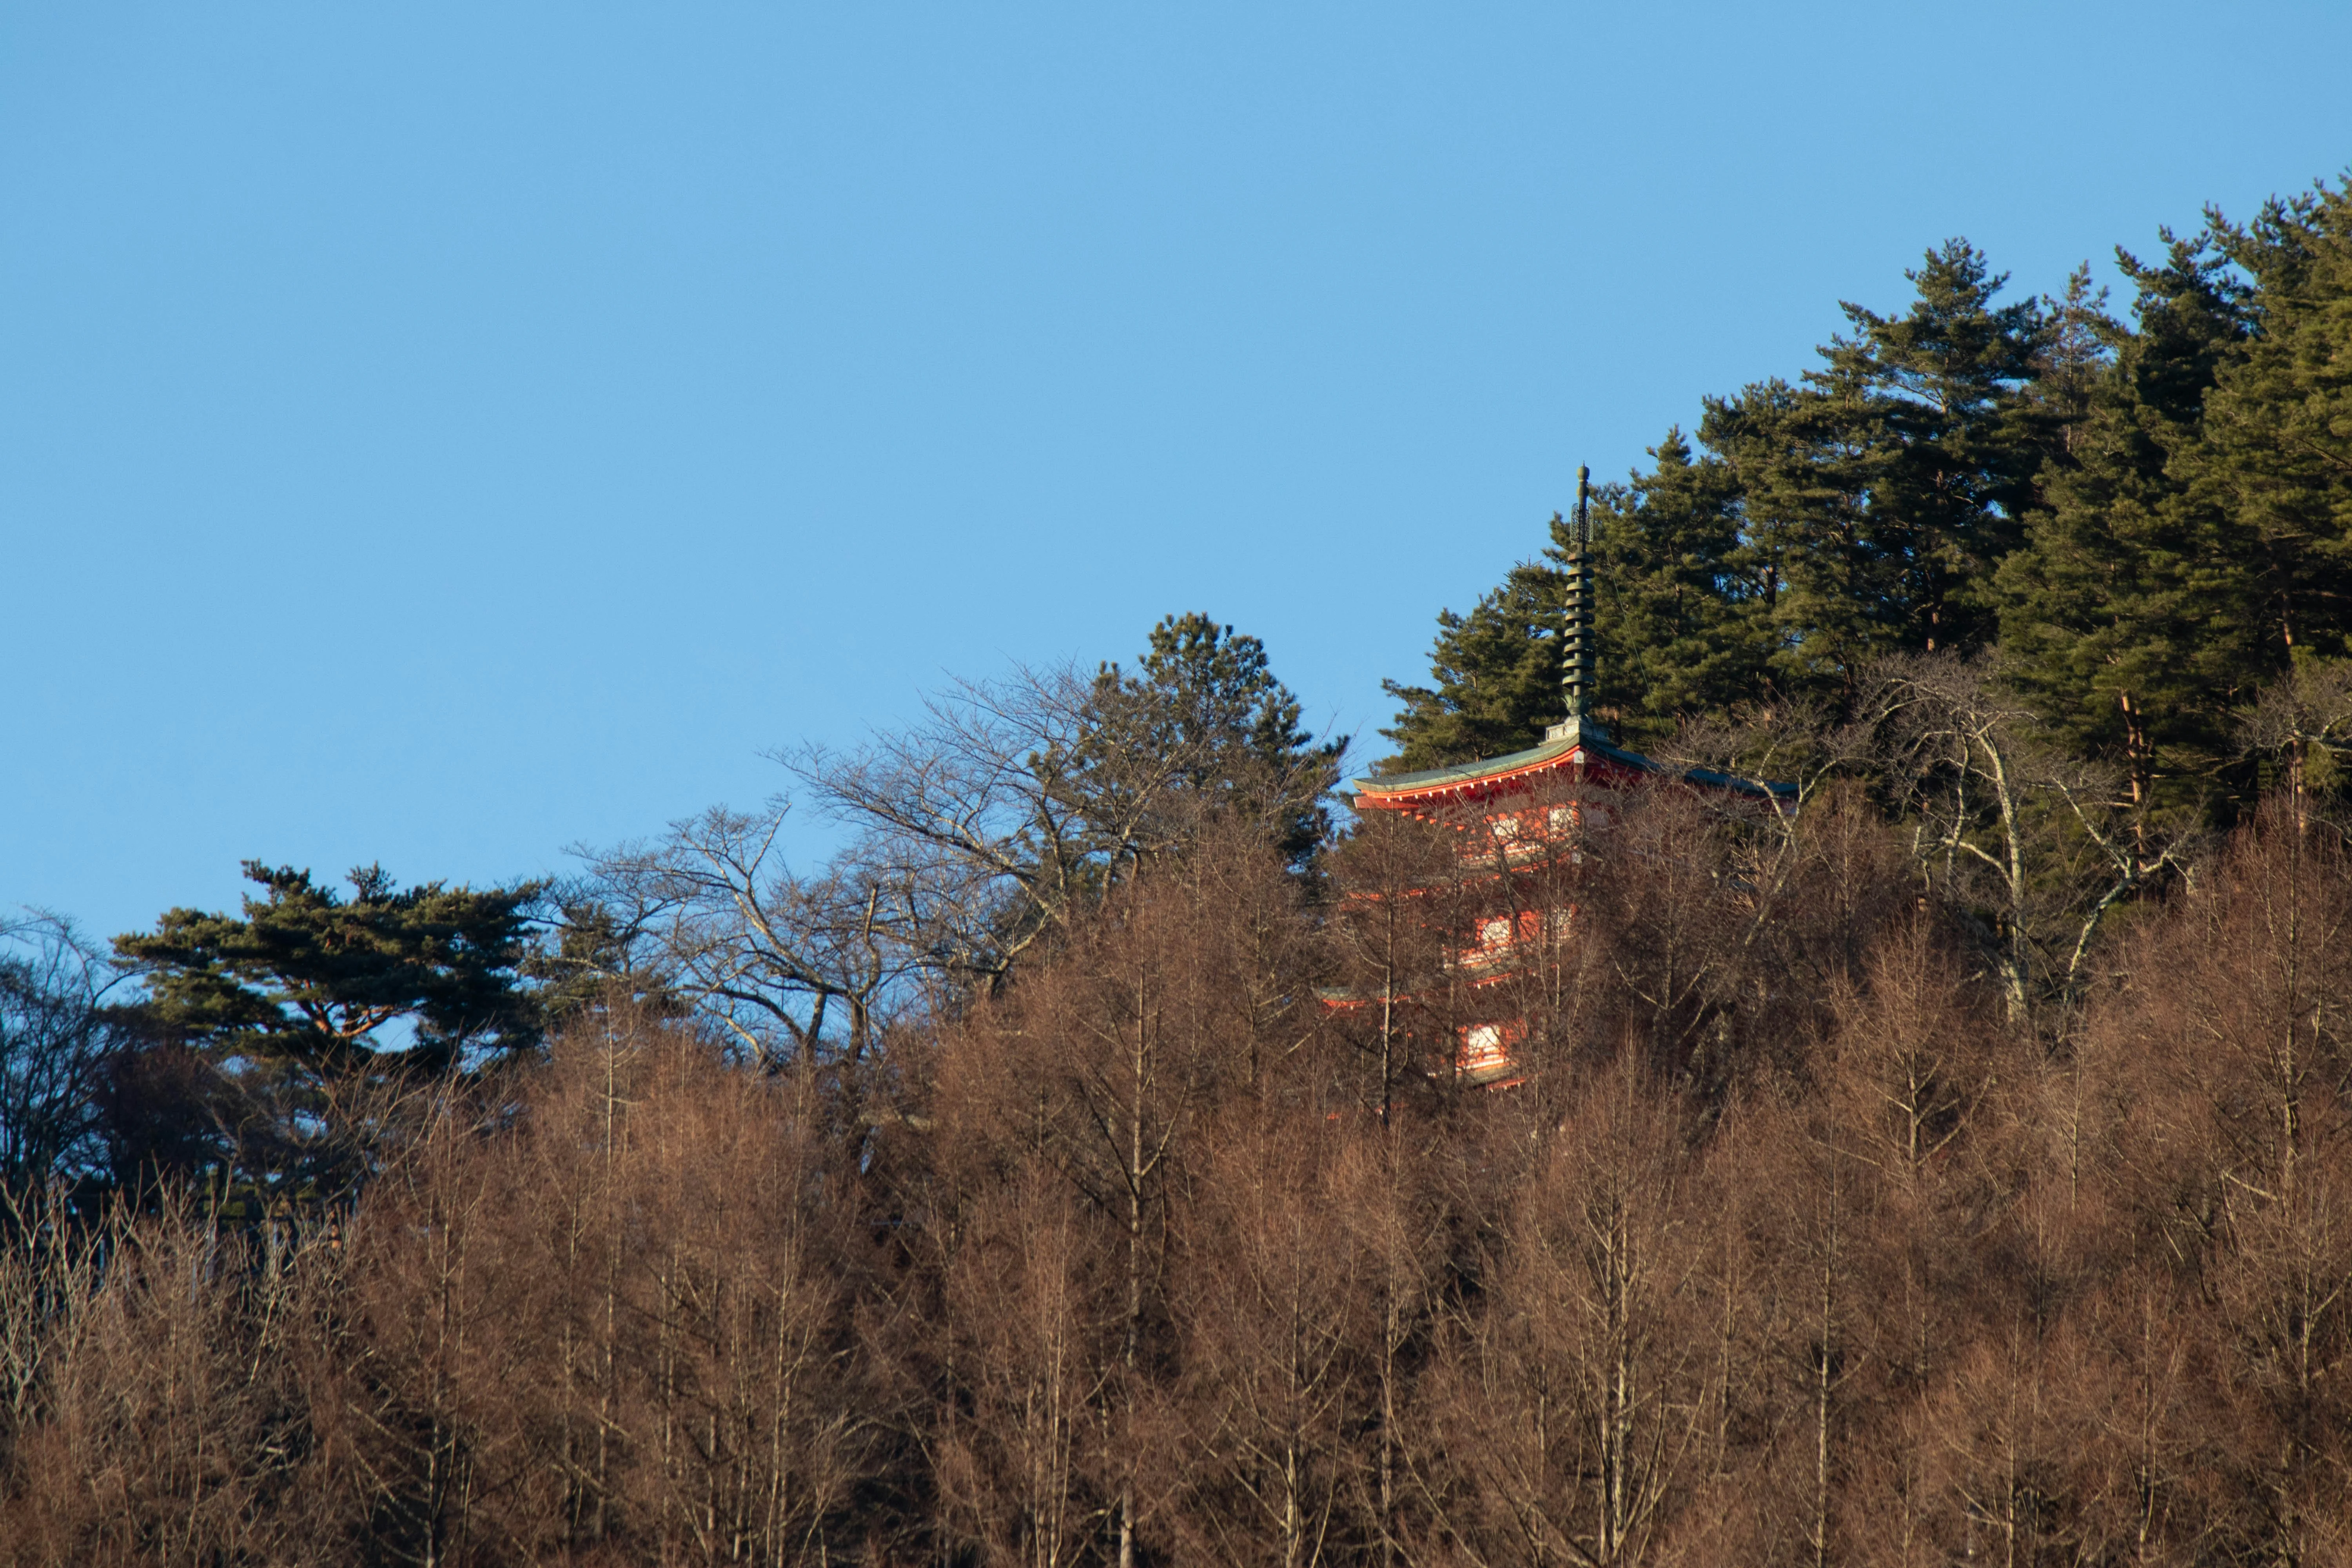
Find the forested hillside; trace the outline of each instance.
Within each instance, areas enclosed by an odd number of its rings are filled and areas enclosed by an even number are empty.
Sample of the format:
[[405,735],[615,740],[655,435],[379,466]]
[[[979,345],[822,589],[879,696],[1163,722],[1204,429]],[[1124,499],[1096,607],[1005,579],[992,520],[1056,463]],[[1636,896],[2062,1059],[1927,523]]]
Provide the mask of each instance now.
[[[2352,622],[2352,195],[2325,185],[2235,225],[2217,213],[2152,260],[2117,254],[2133,296],[2121,321],[2082,271],[2062,298],[2002,300],[2004,279],[1966,241],[1948,241],[1910,274],[1916,297],[1895,314],[1845,304],[1850,331],[1819,350],[1816,368],[1706,400],[1693,427],[1668,429],[1646,468],[1600,492],[1603,712],[1636,742],[1664,742],[1679,725],[1764,703],[1854,711],[1877,660],[1905,652],[1984,656],[2055,747],[2115,764],[2133,795],[2201,818],[2253,791],[2243,723],[2264,693],[2302,681],[2334,691]],[[1546,558],[1521,566],[1467,614],[1442,616],[1432,685],[1391,687],[1405,707],[1391,735],[1406,767],[1456,761],[1524,745],[1559,701],[1544,639],[1561,602],[1561,521]],[[2315,763],[2342,721],[2331,711],[2288,741],[2290,762]]]
[[[1258,640],[1198,614],[1167,618],[1136,662],[975,679],[857,747],[779,752],[780,795],[581,852],[575,876],[484,889],[254,863],[239,910],[176,910],[102,944],[51,915],[0,929],[0,1562],[31,1563],[1855,1564],[2352,1563],[2352,827],[2337,759],[2352,728],[2352,193],[2326,186],[2125,261],[2126,320],[2079,281],[2063,300],[2006,300],[1989,259],[1958,240],[1928,255],[1900,313],[1860,309],[1810,373],[1715,399],[1598,501],[1603,719],[1654,756],[1790,784],[1790,810],[1660,779],[1584,799],[1574,851],[1534,866],[1441,825],[1335,810],[1346,742],[1312,735]],[[1559,563],[1544,558],[1441,626],[1430,684],[1398,688],[1401,766],[1517,750],[1559,715]],[[1475,977],[1455,941],[1507,882],[1573,919]],[[1502,1010],[1525,1024],[1508,1089],[1457,1076],[1463,1029]],[[840,848],[811,867],[786,861],[793,813],[821,816]]]

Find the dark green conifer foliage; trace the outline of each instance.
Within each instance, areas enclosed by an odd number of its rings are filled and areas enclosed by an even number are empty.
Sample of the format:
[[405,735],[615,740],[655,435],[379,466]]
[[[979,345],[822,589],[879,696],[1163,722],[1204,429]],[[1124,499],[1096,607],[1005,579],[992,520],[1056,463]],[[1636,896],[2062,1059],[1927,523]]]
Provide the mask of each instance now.
[[[1861,668],[1884,652],[1979,649],[1997,627],[1992,571],[2017,547],[2044,462],[2063,456],[2096,375],[2097,344],[2086,339],[2086,277],[2054,310],[2041,300],[1998,301],[2006,278],[1990,273],[1981,254],[1956,238],[1908,273],[1916,298],[1901,316],[1843,306],[1853,332],[1818,350],[1822,364],[1794,384],[1773,379],[1706,404],[1696,448],[1678,428],[1652,451],[1653,468],[1596,497],[1595,544],[1600,562],[1601,715],[1636,744],[1657,740],[1678,721],[1772,697],[1848,697]],[[1520,564],[1467,615],[1441,614],[1429,686],[1387,683],[1402,710],[1388,735],[1406,769],[1459,762],[1529,746],[1561,712],[1554,633],[1565,584],[1552,563]],[[1555,518],[1552,562],[1563,554],[1562,524]]]
[[[1741,537],[1740,493],[1730,468],[1711,456],[1696,456],[1678,426],[1650,450],[1654,467],[1592,492],[1591,519],[1599,591],[1595,621],[1601,649],[1596,715],[1635,745],[1664,738],[1681,717],[1713,715],[1767,693],[1769,590]],[[1555,512],[1544,561],[1520,563],[1466,616],[1444,611],[1432,654],[1433,687],[1384,683],[1403,706],[1397,725],[1381,732],[1400,744],[1391,765],[1407,770],[1464,762],[1532,746],[1564,714],[1560,639],[1573,522]]]
[[2126,763],[2136,795],[2145,796],[2167,774],[2212,772],[2234,760],[2240,718],[2262,689],[2313,661],[2344,658],[2352,632],[2352,206],[2344,189],[2322,187],[2291,202],[2273,201],[2242,228],[2215,214],[2191,240],[2165,234],[2166,258],[2155,266],[2118,254],[2137,289],[2137,331],[2116,331],[2114,364],[2097,390],[2071,467],[2053,475],[2032,544],[2002,574],[2003,635],[2013,679],[2077,749],[2110,753]]
[[[471,1051],[508,1052],[537,1042],[541,1010],[516,977],[525,953],[527,912],[542,889],[537,882],[480,891],[433,882],[402,889],[376,865],[353,870],[349,899],[303,871],[247,861],[243,870],[265,895],[245,898],[238,917],[176,908],[163,914],[154,931],[116,937],[114,952],[147,984],[143,1022],[207,1049],[217,1061],[238,1057],[288,1062],[322,1079],[370,1072],[389,1065],[412,1073],[446,1072]],[[414,1043],[391,1049],[383,1031],[400,1020],[414,1024]]]
[[2007,278],[1990,273],[1980,252],[1955,238],[1907,274],[1917,296],[1905,315],[1885,318],[1850,301],[1842,307],[1855,331],[1818,350],[1823,363],[1795,386],[1770,381],[1708,404],[1700,439],[1732,466],[1744,498],[1748,542],[1771,577],[1775,681],[1784,689],[1847,692],[1862,662],[1896,649],[1971,651],[1990,640],[1996,619],[1990,574],[2019,542],[2039,468],[2061,437],[2030,387],[2053,331],[2041,301],[1995,302]]
[[2051,438],[2042,471],[2036,480],[2036,506],[2050,479],[2051,464],[2069,468],[2111,361],[2117,324],[2106,310],[2107,289],[2095,284],[2087,261],[2069,276],[2063,295],[2045,302],[2047,332],[2027,390]]
[[[1235,818],[1259,823],[1288,862],[1302,867],[1329,834],[1328,801],[1347,738],[1319,742],[1301,726],[1302,704],[1272,673],[1263,643],[1202,613],[1166,616],[1150,634],[1149,647],[1133,675],[1113,663],[1100,668],[1088,698],[1085,736],[1066,774],[1072,804],[1087,810],[1089,798],[1108,799],[1142,787],[1165,794],[1171,842],[1180,841],[1206,819]],[[1147,759],[1172,765],[1172,776],[1139,764]],[[1115,807],[1097,813],[1107,819],[1125,815]]]
[[1734,397],[1706,399],[1698,432],[1701,446],[1730,468],[1741,496],[1745,539],[1765,587],[1763,614],[1770,645],[1768,673],[1774,689],[1791,694],[1841,693],[1850,689],[1852,673],[1874,652],[1899,645],[1900,565],[1872,526],[1868,493],[1857,465],[1875,437],[1864,390],[1817,372],[1810,387],[1797,387],[1777,379],[1750,385]]
[[2214,521],[2190,509],[2171,463],[2199,442],[2206,397],[2222,367],[2242,353],[2250,331],[2249,293],[2207,232],[2185,242],[2167,233],[2165,260],[2150,266],[2120,250],[2117,261],[2135,288],[2135,331],[2110,321],[2098,329],[2112,353],[2063,456],[2046,470],[2045,508],[2034,517],[2028,546],[2005,562],[1997,578],[2005,665],[2011,678],[2074,752],[2108,755],[2125,765],[2136,797],[2145,799],[2166,767],[2208,765],[2225,746],[2229,709],[2245,675],[2248,649],[2213,602]]
[[[1399,744],[1391,767],[1410,771],[1507,753],[1536,744],[1545,726],[1563,717],[1558,626],[1565,598],[1565,574],[1541,562],[1514,565],[1502,584],[1484,596],[1467,616],[1442,610],[1432,654],[1433,686],[1407,686],[1387,679],[1383,688],[1402,705],[1396,724],[1381,732]],[[1556,513],[1551,525],[1555,541],[1562,538],[1563,520]],[[1602,679],[1607,681],[1608,643],[1603,637]]]
[[2252,333],[2242,352],[2218,368],[2197,440],[2175,453],[2169,467],[2192,513],[2212,529],[2220,560],[2211,574],[2239,633],[2250,642],[2259,679],[2276,678],[2298,657],[2342,658],[2352,626],[2352,182],[2286,201],[2274,199],[2243,229],[2210,218],[2217,247],[2252,280]]
[[[1715,716],[1767,694],[1770,640],[1768,590],[1741,536],[1741,498],[1729,468],[1713,456],[1696,457],[1679,427],[1650,451],[1652,468],[1598,494],[1592,510],[1600,590],[1595,623],[1601,648],[1598,710],[1625,742],[1641,746],[1667,737],[1681,718]],[[1552,559],[1564,561],[1569,542],[1566,524],[1555,520]]]

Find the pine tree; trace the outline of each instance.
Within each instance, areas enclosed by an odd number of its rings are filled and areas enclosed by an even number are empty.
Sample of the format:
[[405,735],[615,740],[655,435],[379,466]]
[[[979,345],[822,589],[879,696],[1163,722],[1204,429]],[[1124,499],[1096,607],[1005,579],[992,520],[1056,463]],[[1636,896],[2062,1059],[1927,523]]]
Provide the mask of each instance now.
[[2216,547],[2228,567],[2228,596],[2263,677],[2282,674],[2298,656],[2343,657],[2352,627],[2352,181],[2344,187],[2268,203],[2254,222],[2242,229],[2210,216],[2216,247],[2250,278],[2253,331],[2243,353],[2218,368],[2198,440],[2175,453],[2169,469],[2183,487],[2185,504],[2214,527]]
[[[349,900],[303,871],[247,861],[243,871],[266,895],[244,900],[241,917],[175,908],[163,914],[153,931],[121,935],[112,943],[119,960],[145,979],[146,1021],[226,1054],[286,1057],[321,1075],[361,1069],[394,1052],[404,1068],[429,1073],[448,1069],[470,1049],[512,1050],[538,1040],[538,1010],[515,976],[524,956],[528,910],[542,886],[529,882],[481,891],[434,882],[402,889],[376,865],[352,870]],[[415,1026],[413,1042],[388,1046],[385,1028],[403,1020]]]
[[1997,580],[2005,663],[2011,678],[2075,752],[2110,756],[2124,764],[2135,801],[2146,803],[2165,769],[2207,767],[2225,746],[2227,721],[2250,651],[2215,600],[2213,520],[2193,510],[2169,465],[2198,444],[2207,396],[2222,367],[2242,353],[2251,330],[2249,291],[2208,233],[2185,241],[2165,233],[2166,258],[2151,266],[2119,249],[2117,262],[2135,288],[2135,331],[2111,321],[2099,329],[2112,354],[2061,463],[2053,463],[2027,547],[2005,562]]
[[393,1080],[415,1081],[532,1047],[541,1037],[542,1008],[520,981],[530,910],[545,887],[534,881],[483,890],[431,882],[402,889],[376,865],[352,870],[349,899],[301,870],[246,861],[243,871],[264,893],[245,898],[238,916],[173,908],[150,931],[114,938],[116,959],[144,982],[145,1000],[126,1010],[126,1021],[150,1039],[184,1041],[243,1104],[246,1173],[266,1188],[332,1190],[355,1178],[361,1158],[351,1109]]
[[[1769,694],[1769,590],[1741,537],[1740,497],[1729,467],[1713,457],[1697,457],[1677,426],[1650,451],[1652,468],[1597,496],[1593,515],[1600,591],[1595,626],[1601,645],[1598,710],[1626,743],[1640,745],[1663,740],[1683,718],[1717,716]],[[1564,524],[1555,521],[1552,559],[1564,562],[1570,542]]]
[[2315,662],[2343,658],[2352,648],[2352,200],[2323,184],[2305,197],[2268,203],[2252,225],[2232,226],[2215,212],[2191,240],[2165,234],[2166,259],[2152,267],[2118,253],[2137,289],[2137,331],[2117,334],[2115,363],[2095,400],[2075,467],[2052,479],[2050,512],[2036,522],[2032,544],[2002,576],[2004,638],[2015,680],[2076,747],[2123,760],[2136,797],[2145,799],[2167,773],[2210,773],[2234,759],[2237,726],[2262,689]]
[[1085,732],[1065,774],[1070,805],[1087,811],[1090,797],[1113,796],[1145,786],[1162,795],[1169,842],[1180,842],[1213,818],[1257,823],[1286,862],[1304,867],[1329,833],[1328,801],[1348,739],[1319,742],[1301,727],[1302,704],[1271,671],[1263,642],[1199,613],[1168,616],[1154,627],[1136,673],[1105,664],[1095,679],[1083,718]]
[[1875,529],[1858,461],[1880,439],[1865,388],[1843,372],[1821,372],[1801,388],[1777,379],[1751,385],[1731,398],[1707,399],[1698,432],[1702,446],[1729,467],[1740,493],[1746,539],[1766,588],[1763,613],[1769,640],[1769,674],[1775,689],[1791,695],[1839,694],[1850,689],[1854,671],[1876,652],[1901,646],[1902,561]]
[[2047,488],[2053,464],[2069,470],[2101,385],[2113,359],[2113,342],[2119,325],[2106,310],[2107,289],[2095,284],[2087,261],[2069,275],[2063,296],[2044,300],[2047,331],[2026,390],[2051,440],[2042,473],[2036,479],[2037,491]]
[[1708,405],[1700,440],[1731,465],[1743,495],[1749,542],[1773,580],[1774,674],[1784,689],[1848,691],[1860,664],[1877,653],[1904,649],[1971,651],[1990,640],[1995,623],[1990,572],[2019,542],[2035,478],[2059,435],[2030,388],[2051,343],[2053,328],[2041,300],[1995,303],[2007,277],[1990,274],[1981,252],[1955,238],[1906,274],[1917,294],[1906,314],[1885,318],[1850,301],[1842,307],[1855,331],[1817,350],[1823,363],[1797,386],[1771,381]]
[[[1563,716],[1558,626],[1566,595],[1565,574],[1558,569],[1539,562],[1519,563],[1465,616],[1441,610],[1432,657],[1433,686],[1407,686],[1387,679],[1383,689],[1402,705],[1395,725],[1380,732],[1398,743],[1398,753],[1382,765],[1401,771],[1434,767],[1509,753],[1537,744],[1545,726]],[[1550,523],[1554,539],[1560,539],[1564,521],[1557,513]]]

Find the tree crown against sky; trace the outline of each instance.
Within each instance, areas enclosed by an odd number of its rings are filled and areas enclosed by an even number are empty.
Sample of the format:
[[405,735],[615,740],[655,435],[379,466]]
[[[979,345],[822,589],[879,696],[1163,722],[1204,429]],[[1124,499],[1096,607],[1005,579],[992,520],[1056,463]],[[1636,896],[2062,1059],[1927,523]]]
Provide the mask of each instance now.
[[[1309,735],[1297,698],[1274,674],[1259,639],[1196,613],[1168,616],[1153,628],[1135,668],[1020,670],[1000,680],[963,682],[931,699],[925,719],[844,752],[809,744],[775,753],[795,786],[755,812],[717,808],[677,824],[658,841],[597,851],[575,903],[605,930],[623,929],[658,984],[721,1021],[741,1047],[761,1060],[863,1060],[889,1019],[911,1006],[956,1006],[959,999],[1001,990],[1015,969],[1053,947],[1144,866],[1185,856],[1203,837],[1238,832],[1270,846],[1297,871],[1307,869],[1330,834],[1329,803],[1345,742]],[[787,866],[778,843],[789,812],[815,810],[844,830],[847,842],[829,863],[806,873]]]
[[[1717,721],[1745,707],[1815,701],[1852,710],[1876,660],[1914,652],[1996,653],[2001,677],[2063,750],[2122,770],[2136,801],[2203,802],[2241,792],[2244,717],[2299,661],[2344,659],[2352,611],[2352,469],[2345,466],[2348,187],[2324,183],[2236,225],[2216,213],[2151,263],[2119,249],[2118,267],[2134,289],[2128,321],[2111,317],[2084,271],[2059,297],[2002,300],[2003,278],[1966,241],[1948,241],[1907,274],[1915,298],[1897,314],[1843,305],[1850,330],[1819,349],[1814,370],[1706,400],[1696,431],[1672,430],[1625,483],[1601,487],[1595,510],[1602,713],[1634,743],[1664,743],[1684,721]],[[1552,648],[1564,593],[1559,519],[1542,559],[1517,566],[1468,614],[1442,613],[1429,685],[1389,684],[1400,702],[1393,766],[1454,763],[1527,746],[1559,711]]]
[[[2035,299],[2000,303],[2004,279],[1966,241],[1949,240],[1906,274],[1916,297],[1903,315],[1883,316],[1850,301],[1842,307],[1853,331],[1817,350],[1822,364],[1798,381],[1757,383],[1733,396],[1707,399],[1694,438],[1675,426],[1650,454],[1654,466],[1601,491],[1593,527],[1601,584],[1601,709],[1651,735],[1685,715],[1720,712],[1738,702],[1848,691],[1869,658],[1903,649],[1972,651],[1993,635],[1990,572],[2021,539],[2036,479],[2062,434],[2035,385],[2057,334],[2055,306]],[[1527,745],[1558,707],[1535,644],[1550,637],[1564,595],[1562,521],[1555,517],[1544,563],[1519,567],[1468,616],[1441,615],[1433,687],[1390,686],[1405,706],[1388,734],[1409,767]]]
[[[541,1026],[531,1000],[518,984],[531,906],[543,889],[538,882],[481,891],[432,881],[402,889],[378,865],[354,868],[348,898],[306,871],[248,860],[244,870],[263,896],[247,896],[237,916],[176,908],[163,913],[153,931],[118,936],[114,952],[145,984],[142,1019],[149,1026],[199,1044],[215,1056],[284,1058],[319,1075],[344,1073],[395,1058],[401,1068],[428,1075],[457,1066],[471,1051],[511,1051],[536,1042]],[[394,1041],[389,1031],[402,1023],[412,1027],[410,1038]]]
[[1113,663],[1099,669],[1087,699],[1087,730],[1061,771],[1068,799],[1097,816],[1120,816],[1118,805],[1087,805],[1090,795],[1115,802],[1134,792],[1135,758],[1154,755],[1179,760],[1173,773],[1157,785],[1170,795],[1170,808],[1193,818],[1228,818],[1257,825],[1287,862],[1303,866],[1330,833],[1328,802],[1348,738],[1319,739],[1302,727],[1303,704],[1272,672],[1262,641],[1196,612],[1167,616],[1154,627],[1134,674]]

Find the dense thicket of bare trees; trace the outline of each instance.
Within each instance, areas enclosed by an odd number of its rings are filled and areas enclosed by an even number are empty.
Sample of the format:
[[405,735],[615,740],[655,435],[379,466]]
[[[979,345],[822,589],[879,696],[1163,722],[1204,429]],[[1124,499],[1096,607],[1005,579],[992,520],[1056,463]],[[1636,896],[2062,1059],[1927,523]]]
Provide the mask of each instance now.
[[[96,1226],[17,1225],[0,1260],[0,1561],[28,1563],[1255,1563],[2325,1564],[2352,1554],[2352,858],[2335,829],[2292,808],[2211,850],[2098,956],[2070,1006],[2018,1010],[1999,948],[1952,924],[1904,832],[1828,784],[1792,819],[1758,820],[1674,786],[1585,802],[1580,858],[1509,879],[1513,847],[1408,822],[1369,823],[1307,883],[1248,825],[1124,875],[992,997],[885,1019],[856,1059],[744,1061],[704,1015],[614,998],[577,1012],[545,1059],[410,1107],[379,1174],[351,1206],[231,1226],[184,1194]],[[1480,1089],[1449,1072],[1460,1026],[1504,996],[1527,1017],[1510,1089]],[[1475,994],[1437,934],[1510,885],[1517,958]],[[1921,743],[1981,747],[1966,731],[1925,726]]]

